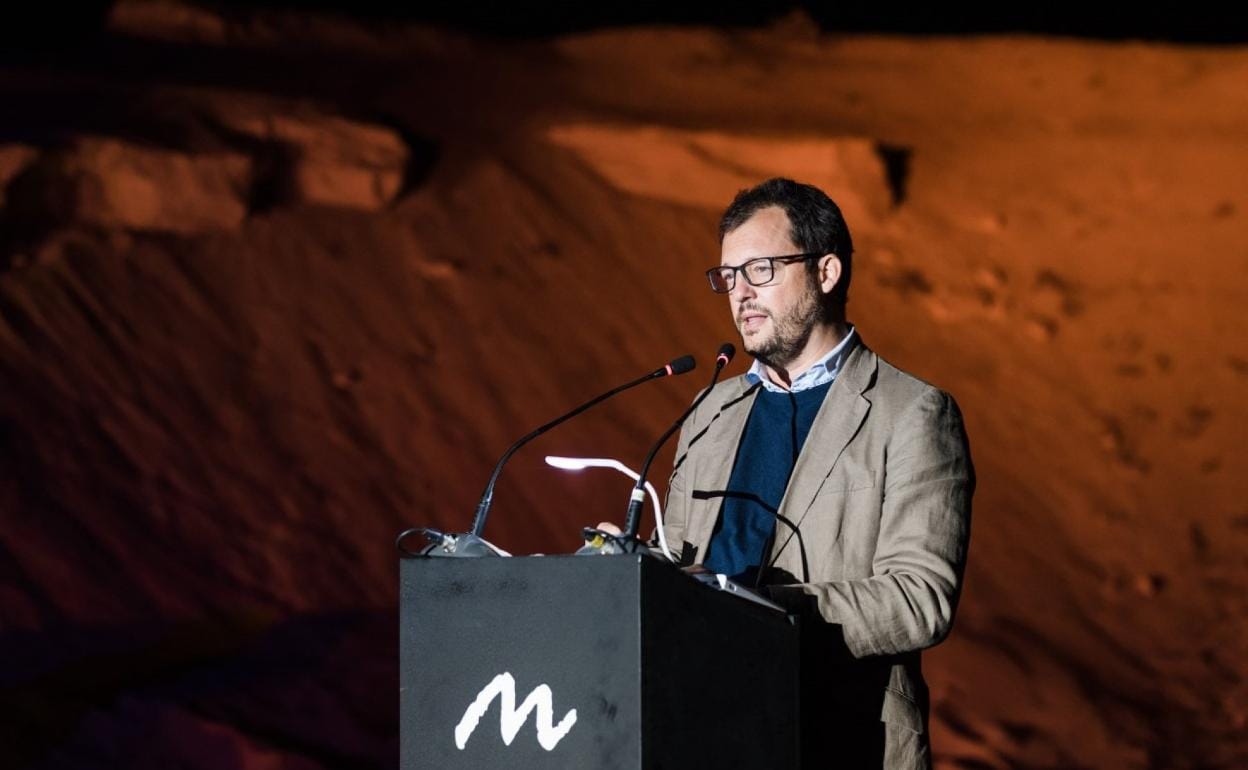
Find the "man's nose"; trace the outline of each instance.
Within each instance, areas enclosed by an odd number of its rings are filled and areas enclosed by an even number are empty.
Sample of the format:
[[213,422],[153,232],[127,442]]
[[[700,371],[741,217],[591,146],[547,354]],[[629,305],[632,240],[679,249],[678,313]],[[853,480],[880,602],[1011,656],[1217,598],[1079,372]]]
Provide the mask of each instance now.
[[755,287],[748,283],[745,279],[743,274],[738,274],[735,279],[733,287],[728,294],[734,300],[742,300],[752,298],[756,296]]

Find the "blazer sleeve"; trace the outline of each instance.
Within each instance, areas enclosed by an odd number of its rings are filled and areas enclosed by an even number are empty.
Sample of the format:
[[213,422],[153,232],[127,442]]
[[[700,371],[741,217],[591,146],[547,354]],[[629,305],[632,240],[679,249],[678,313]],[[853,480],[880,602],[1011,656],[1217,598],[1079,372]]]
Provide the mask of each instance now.
[[971,504],[975,479],[961,413],[952,397],[934,387],[923,392],[898,418],[886,450],[881,518],[870,578],[772,587],[770,592],[779,601],[795,609],[812,601],[822,619],[842,626],[846,646],[855,657],[900,653],[931,647],[945,638],[950,631],[960,591],[969,541]]

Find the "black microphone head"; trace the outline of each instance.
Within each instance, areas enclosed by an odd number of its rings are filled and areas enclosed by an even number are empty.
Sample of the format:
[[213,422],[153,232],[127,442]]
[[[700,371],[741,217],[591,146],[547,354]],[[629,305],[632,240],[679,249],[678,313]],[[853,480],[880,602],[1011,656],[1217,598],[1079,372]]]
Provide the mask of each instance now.
[[725,343],[718,349],[716,360],[718,366],[722,367],[730,363],[734,356],[736,351],[735,346],[731,343]]
[[668,375],[678,375],[686,373],[693,370],[696,366],[696,362],[692,355],[685,355],[670,362],[666,367],[666,371]]

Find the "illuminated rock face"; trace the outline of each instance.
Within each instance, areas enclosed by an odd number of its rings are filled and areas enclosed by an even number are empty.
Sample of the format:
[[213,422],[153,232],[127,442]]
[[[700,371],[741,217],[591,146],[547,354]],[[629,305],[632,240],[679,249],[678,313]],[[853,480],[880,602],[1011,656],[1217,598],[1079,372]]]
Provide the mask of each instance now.
[[49,153],[34,164],[15,185],[12,204],[17,213],[37,216],[41,213],[57,224],[187,235],[195,235],[236,228],[247,215],[246,200],[251,181],[251,163],[247,157],[237,153],[185,153],[147,147],[110,138],[86,137],[75,140],[70,148]]
[[739,187],[775,173],[819,183],[845,205],[857,246],[849,315],[878,353],[955,394],[965,412],[979,477],[967,586],[951,638],[927,657],[938,767],[1239,767],[1247,759],[1248,475],[1242,450],[1248,358],[1243,339],[1246,148],[1243,51],[1026,39],[827,38],[794,21],[766,30],[635,29],[505,45],[436,31],[290,15],[211,12],[159,3],[119,3],[100,51],[39,70],[0,69],[0,95],[12,117],[0,129],[0,706],[0,739],[20,766],[392,766],[396,744],[396,657],[394,534],[411,524],[463,530],[495,458],[517,436],[586,397],[690,351],[704,368],[633,392],[551,433],[517,456],[503,476],[487,537],[515,553],[572,551],[581,525],[624,514],[628,480],[545,468],[542,454],[609,455],[633,464],[701,386],[713,350],[734,335],[723,300],[706,292],[702,270],[718,261],[717,213]]
[[355,123],[335,116],[261,113],[253,115],[223,115],[225,125],[256,141],[275,145],[289,159],[288,178],[288,198],[278,202],[314,204],[374,211],[392,201],[400,189],[409,154],[404,142],[394,131],[382,126]]

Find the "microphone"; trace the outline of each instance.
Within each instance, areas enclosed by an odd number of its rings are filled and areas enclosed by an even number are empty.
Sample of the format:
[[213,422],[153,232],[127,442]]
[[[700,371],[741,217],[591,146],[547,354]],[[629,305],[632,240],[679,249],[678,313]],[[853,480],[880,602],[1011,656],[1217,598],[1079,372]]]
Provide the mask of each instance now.
[[[800,528],[792,521],[761,501],[757,496],[725,490],[714,491],[692,490],[690,495],[696,500],[706,500],[731,497],[751,499],[758,504],[761,509],[788,528],[797,539],[802,569],[802,583],[810,583],[808,560],[804,541]],[[761,581],[766,571],[772,568],[779,557],[779,553],[768,562],[767,558],[773,547],[778,528],[775,528],[767,539],[762,552],[762,562],[759,566],[756,576],[754,588],[758,589],[761,585]]]
[[495,486],[504,465],[519,448],[556,426],[619,393],[646,382],[659,378],[687,373],[696,367],[696,361],[690,354],[674,359],[661,367],[585,402],[571,411],[539,427],[522,437],[510,446],[498,461],[490,477],[476,511],[471,530],[467,533],[455,535],[424,528],[409,530],[400,535],[397,545],[402,552],[411,555],[402,545],[402,539],[412,532],[421,531],[432,541],[421,553],[432,556],[470,556],[507,555],[481,537],[492,503]]
[[[644,487],[650,466],[659,450],[682,425],[689,416],[707,397],[713,389],[723,369],[732,359],[735,354],[735,347],[730,343],[724,343],[717,352],[715,368],[710,384],[656,442],[646,457],[630,497],[624,532],[613,539],[620,548],[626,552],[636,550],[638,543],[636,536],[640,525],[641,511],[646,495]],[[587,532],[586,535],[595,535],[595,532]]]

